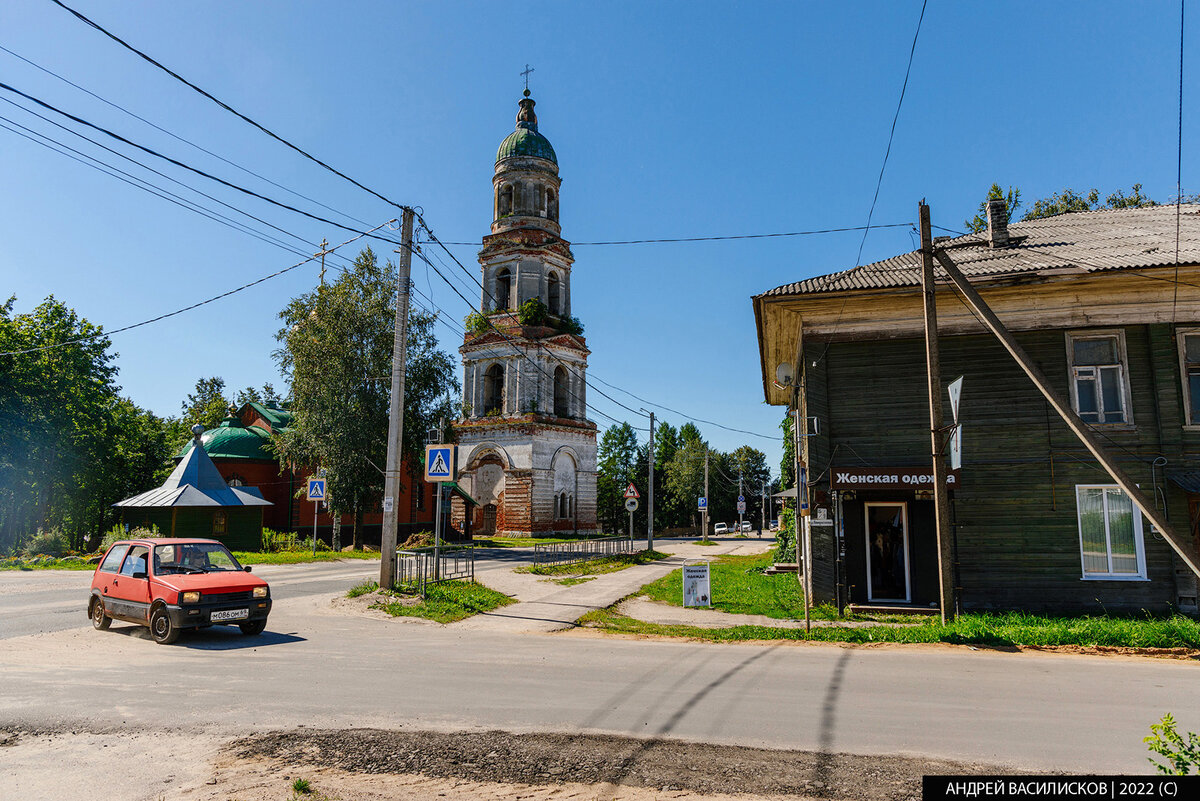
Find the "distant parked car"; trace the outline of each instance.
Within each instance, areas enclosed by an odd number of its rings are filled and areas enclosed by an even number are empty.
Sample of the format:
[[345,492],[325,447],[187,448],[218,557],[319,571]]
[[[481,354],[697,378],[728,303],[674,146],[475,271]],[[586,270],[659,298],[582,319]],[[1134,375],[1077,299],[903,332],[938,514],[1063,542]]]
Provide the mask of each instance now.
[[729,529],[727,524],[723,522],[715,523],[714,530],[714,535],[719,535],[728,534]]
[[743,521],[739,530],[743,533],[752,532],[753,528],[752,524],[748,521]]
[[203,628],[216,624],[237,625],[244,635],[257,635],[264,631],[272,604],[268,585],[264,580],[250,575],[250,566],[242,567],[222,543],[214,540],[173,538],[120,541],[112,545],[97,567],[92,581],[88,612],[96,629],[104,630],[116,619],[147,626],[156,642],[166,645],[175,642],[183,630]]

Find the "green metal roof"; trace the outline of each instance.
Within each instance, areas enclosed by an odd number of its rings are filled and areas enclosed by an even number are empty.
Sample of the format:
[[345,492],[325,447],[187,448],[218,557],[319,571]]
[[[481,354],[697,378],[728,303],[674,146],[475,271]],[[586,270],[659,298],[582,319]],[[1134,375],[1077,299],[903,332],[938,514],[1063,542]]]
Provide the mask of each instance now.
[[[219,427],[205,431],[201,438],[204,448],[210,457],[218,459],[235,459],[274,460],[275,456],[266,447],[271,435],[260,426],[243,427],[237,418],[225,418]],[[186,458],[194,445],[190,442],[179,455]]]
[[497,152],[496,163],[506,158],[517,156],[530,156],[545,159],[557,164],[556,155],[548,139],[536,131],[528,128],[520,127],[508,136],[501,144]]
[[293,416],[291,412],[276,403],[273,401],[266,404],[255,402],[250,402],[247,404],[257,411],[270,425],[273,430],[277,430],[287,427],[291,423]]

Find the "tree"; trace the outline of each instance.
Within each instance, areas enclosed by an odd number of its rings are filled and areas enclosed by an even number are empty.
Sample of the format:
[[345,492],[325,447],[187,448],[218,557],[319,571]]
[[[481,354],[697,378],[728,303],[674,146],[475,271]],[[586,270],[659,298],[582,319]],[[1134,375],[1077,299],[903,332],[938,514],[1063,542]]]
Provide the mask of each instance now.
[[[665,478],[664,485],[675,501],[685,510],[693,527],[699,526],[696,500],[704,494],[704,478],[705,456],[709,446],[699,436],[698,430],[690,423],[680,428],[681,444],[665,467]],[[696,436],[684,439],[682,434],[690,428],[689,434],[695,432]]]
[[224,418],[228,416],[231,404],[224,392],[225,380],[216,376],[208,378],[201,377],[196,383],[194,392],[188,394],[182,405],[182,421],[186,429],[198,423],[206,430],[217,427]]
[[[1025,221],[1044,218],[1066,213],[1091,211],[1102,209],[1138,208],[1156,206],[1157,202],[1142,193],[1142,184],[1134,183],[1128,196],[1121,189],[1107,196],[1101,204],[1099,191],[1093,188],[1085,194],[1080,194],[1069,188],[1064,189],[1048,197],[1036,200],[1021,219]],[[976,233],[987,230],[986,211],[987,199],[1006,199],[1009,219],[1014,219],[1016,210],[1021,206],[1021,193],[1019,188],[1010,187],[1006,195],[998,184],[993,184],[985,201],[980,204],[979,213],[964,223],[969,231]],[[1182,198],[1181,202],[1193,202],[1197,199],[1193,196]]]
[[687,525],[689,517],[686,499],[681,499],[669,491],[666,485],[666,474],[667,466],[673,459],[680,446],[679,432],[668,423],[662,422],[657,425],[654,450],[656,481],[656,494],[654,508],[656,531]]
[[[295,298],[278,314],[285,326],[276,334],[282,345],[273,355],[290,384],[292,424],[272,442],[272,448],[286,463],[326,468],[328,505],[335,518],[354,512],[354,549],[361,548],[361,519],[368,506],[374,506],[384,487],[381,467],[386,461],[394,330],[396,271],[390,262],[381,268],[375,255],[368,247],[338,280]],[[421,456],[427,429],[454,412],[448,395],[457,390],[453,360],[439,349],[433,331],[436,315],[411,310],[408,318],[402,455],[413,462]]]
[[250,386],[238,391],[235,400],[235,405],[239,408],[249,402],[264,403],[278,401],[278,394],[270,382],[266,382],[260,390]]
[[1019,188],[1009,187],[1007,195],[999,184],[993,183],[985,200],[981,202],[977,214],[972,218],[963,223],[969,232],[978,233],[987,229],[987,205],[990,200],[1002,199],[1006,201],[1008,219],[1015,219],[1015,213],[1021,204]]
[[638,448],[636,433],[630,424],[622,423],[608,427],[602,435],[597,450],[597,511],[602,527],[610,531],[620,531],[625,514],[623,492],[634,476],[634,469]]
[[164,421],[120,397],[110,340],[97,327],[51,296],[28,314],[14,314],[15,297],[0,306],[0,365],[0,550],[12,549],[39,529],[58,528],[67,535],[71,549],[81,549],[117,518],[110,504],[155,485],[169,459]]

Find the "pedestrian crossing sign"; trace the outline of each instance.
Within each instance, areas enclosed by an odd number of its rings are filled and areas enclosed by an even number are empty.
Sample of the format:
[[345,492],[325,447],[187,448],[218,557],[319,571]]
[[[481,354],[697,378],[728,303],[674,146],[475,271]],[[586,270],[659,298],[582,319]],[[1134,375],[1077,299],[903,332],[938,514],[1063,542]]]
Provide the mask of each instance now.
[[324,501],[326,497],[325,479],[310,478],[308,482],[307,499],[311,501]]
[[454,481],[456,477],[456,449],[455,445],[438,444],[426,446],[425,472],[425,481],[430,482],[437,482]]

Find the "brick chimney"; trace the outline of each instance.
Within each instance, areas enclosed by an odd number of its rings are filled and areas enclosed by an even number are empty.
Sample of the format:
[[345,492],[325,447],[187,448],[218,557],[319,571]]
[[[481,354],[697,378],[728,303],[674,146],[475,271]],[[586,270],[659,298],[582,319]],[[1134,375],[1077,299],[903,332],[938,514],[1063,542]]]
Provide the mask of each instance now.
[[1006,201],[1002,199],[992,199],[987,202],[986,210],[989,242],[991,248],[1003,248],[1009,246],[1008,218]]

